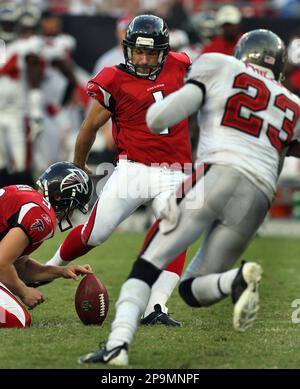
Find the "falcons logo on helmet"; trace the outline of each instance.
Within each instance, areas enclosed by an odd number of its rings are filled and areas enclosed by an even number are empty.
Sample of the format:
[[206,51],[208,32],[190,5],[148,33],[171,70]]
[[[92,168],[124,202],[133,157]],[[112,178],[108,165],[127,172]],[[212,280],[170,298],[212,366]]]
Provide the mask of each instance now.
[[65,177],[62,181],[60,186],[61,192],[74,188],[75,189],[80,193],[88,194],[89,190],[88,183],[88,175],[83,171],[81,171],[77,169],[68,169],[71,173]]

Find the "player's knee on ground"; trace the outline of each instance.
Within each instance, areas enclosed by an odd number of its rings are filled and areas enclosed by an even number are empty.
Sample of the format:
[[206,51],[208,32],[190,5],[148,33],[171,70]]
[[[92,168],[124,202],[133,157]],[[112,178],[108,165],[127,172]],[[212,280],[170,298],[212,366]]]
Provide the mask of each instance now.
[[151,288],[159,276],[161,272],[161,270],[159,269],[151,263],[147,261],[140,257],[135,261],[135,262],[128,278],[135,278],[143,281],[149,285]]
[[0,307],[0,328],[25,328],[30,326],[31,319],[29,314],[25,311],[24,316],[22,317],[11,312]]
[[201,306],[194,296],[192,292],[192,283],[194,279],[195,278],[191,278],[181,282],[179,286],[179,293],[180,295],[187,305],[194,307],[201,307]]
[[30,316],[26,310],[19,302],[10,292],[10,291],[0,284],[0,328],[22,328],[29,327],[31,320]]

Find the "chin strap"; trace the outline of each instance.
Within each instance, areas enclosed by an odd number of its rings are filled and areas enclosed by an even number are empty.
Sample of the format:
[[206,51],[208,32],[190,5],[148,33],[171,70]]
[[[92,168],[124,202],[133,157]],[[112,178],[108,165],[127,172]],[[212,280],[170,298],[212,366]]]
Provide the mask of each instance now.
[[[72,223],[67,213],[64,210],[64,215],[62,217],[58,222],[58,225],[61,232],[67,231],[73,227]],[[65,227],[63,227],[63,222],[65,222],[66,220],[66,224],[67,223]]]

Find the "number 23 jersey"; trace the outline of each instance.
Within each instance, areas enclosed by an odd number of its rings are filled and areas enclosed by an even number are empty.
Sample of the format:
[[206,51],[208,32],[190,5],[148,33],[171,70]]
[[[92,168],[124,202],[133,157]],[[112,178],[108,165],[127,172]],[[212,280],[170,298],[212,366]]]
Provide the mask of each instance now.
[[117,149],[117,158],[125,158],[149,165],[165,163],[170,165],[176,163],[182,165],[191,162],[188,123],[186,119],[166,130],[160,135],[154,134],[148,129],[145,119],[147,110],[154,102],[159,100],[183,86],[184,78],[191,63],[190,58],[184,53],[176,53],[170,52],[167,57],[160,72],[155,80],[137,77],[128,72],[125,65],[114,66],[105,68],[90,81],[87,86],[87,93],[112,113],[113,129],[113,135]]
[[299,138],[300,134],[299,112],[300,99],[289,91],[278,82],[274,80],[270,71],[255,65],[247,64],[233,57],[221,54],[212,53],[203,55],[192,66],[187,83],[193,83],[199,86],[204,92],[204,100],[199,119],[199,125],[201,130],[197,156],[199,162],[226,165],[230,165],[244,174],[255,184],[263,190],[270,200],[272,200],[278,175],[279,160],[283,150],[293,139]]

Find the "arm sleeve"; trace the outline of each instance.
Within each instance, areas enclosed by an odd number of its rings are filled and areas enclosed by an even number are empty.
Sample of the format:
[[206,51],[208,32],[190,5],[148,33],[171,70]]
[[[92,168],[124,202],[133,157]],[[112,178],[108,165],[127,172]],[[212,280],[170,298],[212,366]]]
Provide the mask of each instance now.
[[41,242],[49,238],[54,234],[54,230],[50,219],[46,215],[44,210],[37,205],[33,203],[29,203],[22,206],[19,213],[18,218],[17,225],[23,229],[32,244],[36,244]]
[[201,106],[204,100],[204,89],[200,83],[188,83],[179,90],[169,95],[164,99],[152,105],[149,109],[146,116],[147,125],[152,132],[159,133],[167,127],[169,127],[183,120],[198,110]]
[[110,68],[105,68],[91,80],[87,83],[87,94],[91,97],[98,101],[104,108],[108,110],[113,114],[115,111],[115,105],[116,105],[114,97],[112,95],[114,88],[113,89],[114,81],[114,71]]

